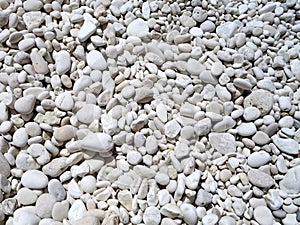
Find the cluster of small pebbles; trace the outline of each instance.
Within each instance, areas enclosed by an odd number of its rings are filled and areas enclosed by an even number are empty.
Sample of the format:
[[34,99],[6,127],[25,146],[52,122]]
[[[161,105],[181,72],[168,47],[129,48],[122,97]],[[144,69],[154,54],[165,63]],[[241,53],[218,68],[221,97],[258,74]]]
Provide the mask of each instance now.
[[0,221],[0,225],[120,225],[124,224],[167,225],[295,225],[300,223],[300,162],[299,153],[300,129],[300,0],[269,1],[265,0],[232,1],[228,0],[64,0],[0,0]]

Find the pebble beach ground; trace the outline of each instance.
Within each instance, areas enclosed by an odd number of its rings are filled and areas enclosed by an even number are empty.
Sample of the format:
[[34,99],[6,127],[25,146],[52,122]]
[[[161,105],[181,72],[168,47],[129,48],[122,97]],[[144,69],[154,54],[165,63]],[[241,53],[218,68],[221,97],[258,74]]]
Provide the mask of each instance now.
[[131,224],[160,225],[300,225],[300,163],[299,152],[300,130],[300,0],[277,1],[255,0],[234,1],[226,0],[193,0],[189,1],[143,0],[0,0],[0,221],[0,225],[114,225]]

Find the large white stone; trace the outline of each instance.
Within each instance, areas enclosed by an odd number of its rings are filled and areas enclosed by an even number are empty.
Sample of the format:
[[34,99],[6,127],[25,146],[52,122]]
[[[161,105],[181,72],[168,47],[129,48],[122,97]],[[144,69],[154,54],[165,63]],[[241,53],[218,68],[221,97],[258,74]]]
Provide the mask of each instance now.
[[146,35],[149,31],[148,23],[142,19],[140,18],[138,18],[134,20],[127,26],[127,35],[130,36],[137,36],[142,37]]
[[232,153],[230,152],[235,152],[236,148],[236,145],[234,136],[228,133],[210,133],[209,136],[209,141],[212,147],[220,153],[223,154]]
[[45,188],[48,184],[48,179],[46,175],[42,172],[38,170],[27,170],[22,176],[21,181],[22,185],[28,188],[36,189],[40,189]]
[[86,57],[87,63],[92,69],[97,70],[105,70],[107,68],[107,64],[106,60],[102,54],[102,53],[96,50],[93,50],[89,52]]

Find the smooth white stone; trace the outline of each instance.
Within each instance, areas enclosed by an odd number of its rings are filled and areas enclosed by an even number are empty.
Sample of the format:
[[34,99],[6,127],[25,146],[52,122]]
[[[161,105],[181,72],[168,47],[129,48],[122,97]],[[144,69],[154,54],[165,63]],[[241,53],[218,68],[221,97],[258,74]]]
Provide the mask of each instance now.
[[225,39],[225,40],[230,38],[234,36],[238,28],[237,24],[234,22],[226,22],[222,24],[217,27],[216,32],[218,36]]
[[93,151],[101,153],[104,153],[109,151],[113,148],[113,144],[111,136],[107,134],[103,133],[89,133],[88,135],[83,138],[80,142],[81,147],[86,150]]
[[95,24],[91,19],[87,18],[86,18],[83,24],[78,33],[78,36],[77,36],[80,42],[84,42],[95,32],[97,28]]
[[62,51],[57,52],[53,57],[55,61],[56,72],[60,75],[67,73],[70,70],[71,66],[71,61],[70,54],[69,52],[65,50],[60,50]]
[[107,68],[107,64],[106,60],[102,54],[102,53],[96,50],[93,50],[89,52],[86,57],[87,63],[92,69],[97,70],[105,70]]
[[13,144],[18,147],[24,147],[27,143],[28,139],[28,135],[25,128],[22,127],[22,128],[17,129],[13,135]]
[[21,181],[22,185],[28,188],[36,189],[40,189],[45,188],[48,184],[48,179],[46,175],[42,172],[38,170],[27,170],[22,176]]
[[68,213],[68,217],[70,221],[75,221],[83,218],[87,210],[86,209],[85,204],[81,201],[83,200],[76,199],[78,200],[75,200],[72,204]]
[[245,121],[245,123],[241,123],[237,128],[237,130],[238,134],[244,137],[247,137],[252,135],[256,133],[257,129],[254,123],[250,122],[246,123]]
[[271,211],[265,206],[259,206],[255,208],[254,211],[253,216],[254,214],[254,218],[259,224],[264,225],[272,225],[273,223],[273,216]]
[[252,167],[257,168],[266,164],[271,160],[271,156],[267,152],[263,151],[258,151],[260,152],[255,152],[251,154],[248,158],[248,165]]
[[16,103],[15,101],[14,106],[15,110],[22,114],[27,115],[25,114],[30,114],[33,110],[35,105],[36,99],[37,98],[33,95],[29,95],[22,97],[16,100]]
[[292,154],[294,155],[299,153],[299,146],[298,142],[292,139],[288,138],[289,139],[280,138],[277,136],[273,136],[272,139],[273,143],[277,146],[279,150],[283,152],[288,154]]
[[198,221],[196,209],[192,204],[187,203],[183,203],[180,207],[181,210],[183,214],[183,219],[187,225],[196,225]]
[[138,18],[134,20],[127,26],[127,30],[126,32],[128,36],[135,36],[142,37],[147,35],[149,31],[148,23],[142,19],[140,18]]
[[55,104],[57,108],[64,111],[68,111],[72,109],[73,109],[74,105],[74,99],[73,99],[71,94],[68,92],[64,92],[60,94],[56,97],[55,102]]
[[283,178],[279,183],[280,189],[288,193],[292,194],[296,194],[300,192],[300,183],[298,182],[300,178],[300,166],[295,166],[297,167],[290,168]]
[[53,207],[56,202],[56,200],[54,196],[50,194],[46,193],[45,193],[41,195],[37,199],[35,207],[36,209],[36,213],[39,217],[43,218],[47,218],[51,217]]

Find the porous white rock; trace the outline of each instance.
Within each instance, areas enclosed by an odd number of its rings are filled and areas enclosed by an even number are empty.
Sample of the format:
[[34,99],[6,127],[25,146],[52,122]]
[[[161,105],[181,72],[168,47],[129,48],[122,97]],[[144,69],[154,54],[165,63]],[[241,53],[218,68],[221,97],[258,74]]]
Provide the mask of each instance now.
[[151,206],[149,207],[147,207],[143,215],[143,220],[145,224],[146,225],[159,225],[161,220],[161,215],[159,209],[155,208],[157,207]]
[[220,153],[223,154],[231,153],[236,151],[236,145],[234,136],[228,133],[210,133],[209,136],[209,141],[212,147]]

